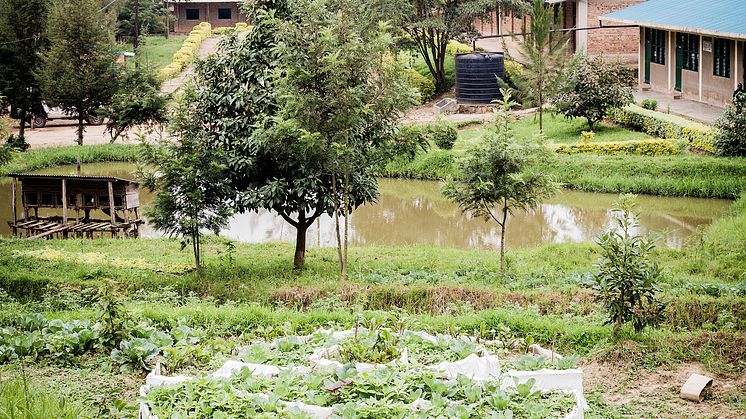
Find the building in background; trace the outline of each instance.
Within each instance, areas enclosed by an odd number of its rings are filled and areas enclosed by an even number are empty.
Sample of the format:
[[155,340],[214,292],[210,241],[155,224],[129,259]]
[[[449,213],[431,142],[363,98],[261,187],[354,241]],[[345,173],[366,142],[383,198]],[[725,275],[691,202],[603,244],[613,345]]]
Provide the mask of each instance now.
[[[636,63],[638,46],[640,41],[638,28],[611,28],[586,31],[581,30],[571,32],[570,42],[572,51],[585,53],[593,56],[602,55],[610,59],[630,63]],[[555,9],[555,13],[562,16],[564,28],[583,28],[600,26],[600,17],[605,14],[644,2],[646,0],[547,0],[546,4],[551,4]],[[530,17],[518,18],[509,13],[498,12],[497,17],[490,21],[477,23],[477,29],[484,35],[507,35],[511,33],[520,33],[525,23],[527,27],[530,23]],[[480,46],[490,50],[500,51],[502,40],[493,40],[479,41]]]
[[209,22],[213,28],[234,26],[237,22],[245,22],[246,20],[241,11],[242,0],[227,1],[223,0],[166,0],[169,11],[174,15],[173,32],[178,33],[189,33],[199,22]]
[[713,105],[721,106],[730,101],[738,84],[746,81],[746,52],[744,48],[746,41],[746,0],[649,0],[644,3],[606,14],[600,18],[609,24],[638,25],[639,42],[637,46],[640,84],[644,88]]

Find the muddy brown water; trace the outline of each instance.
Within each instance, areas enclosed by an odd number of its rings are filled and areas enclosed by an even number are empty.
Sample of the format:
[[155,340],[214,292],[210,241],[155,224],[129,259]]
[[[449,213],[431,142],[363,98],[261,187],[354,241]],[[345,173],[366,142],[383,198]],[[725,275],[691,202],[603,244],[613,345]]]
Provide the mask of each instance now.
[[[380,197],[378,202],[360,207],[351,216],[351,242],[358,244],[400,245],[422,244],[469,249],[498,249],[500,234],[498,225],[462,213],[458,207],[440,194],[440,184],[436,182],[393,179],[380,179]],[[610,209],[617,196],[613,194],[562,191],[533,211],[522,212],[509,216],[506,240],[509,247],[528,247],[540,244],[590,241],[614,224]],[[727,200],[641,196],[639,200],[641,212],[640,229],[642,233],[652,232],[659,235],[658,245],[676,248],[683,246],[697,231],[721,215],[732,202]],[[295,241],[295,230],[280,217],[268,211],[261,211],[234,215],[222,235],[242,242]],[[335,246],[334,224],[331,218],[324,216],[308,231],[308,245]],[[133,179],[134,165],[126,163],[85,164],[82,173],[89,175],[107,175]],[[11,235],[8,223],[11,213],[10,178],[0,178],[0,235]],[[75,172],[75,166],[62,166],[40,171],[38,173],[71,174]],[[161,233],[146,224],[142,230],[143,237],[160,237]],[[153,195],[141,189],[140,196],[141,204],[148,206]]]

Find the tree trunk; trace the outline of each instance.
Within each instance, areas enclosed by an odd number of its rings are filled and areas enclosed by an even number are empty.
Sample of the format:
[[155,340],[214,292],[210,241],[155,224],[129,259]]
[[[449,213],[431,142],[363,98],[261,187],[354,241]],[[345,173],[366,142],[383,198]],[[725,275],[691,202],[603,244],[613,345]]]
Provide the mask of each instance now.
[[[19,114],[21,119],[20,118],[19,131],[19,135],[21,138],[25,138],[25,125],[28,112],[24,109],[20,110]],[[33,119],[31,123],[33,124]]]
[[338,259],[339,263],[340,275],[344,269],[343,263],[344,265],[342,250],[342,246],[340,230],[339,209],[339,203],[337,189],[336,175],[332,175],[332,185],[334,208],[334,212],[336,235],[337,243]]
[[505,262],[504,264],[505,256],[505,237],[507,214],[508,208],[506,202],[502,210],[502,221],[500,225],[501,229],[500,250],[500,277],[504,282],[505,276]]
[[84,120],[84,116],[80,110],[78,110],[78,122],[77,137],[77,141],[78,145],[83,145]]
[[539,115],[540,133],[544,134],[543,133],[543,89],[540,85],[539,90]]
[[347,272],[348,258],[349,234],[349,216],[350,214],[349,209],[350,205],[349,176],[348,174],[345,174],[344,185],[344,218],[345,216],[344,225],[344,242],[343,263],[341,273],[341,279],[345,282],[348,278]]
[[589,130],[592,132],[594,132],[594,125],[595,121],[590,118],[587,118],[589,126]]
[[305,259],[306,243],[306,236],[307,230],[310,224],[306,220],[302,220],[299,216],[299,221],[297,227],[295,251],[294,260],[294,268],[299,270],[304,268]]
[[201,268],[201,264],[199,250],[199,232],[197,231],[193,231],[192,233],[193,255],[194,255],[195,267],[198,272]]

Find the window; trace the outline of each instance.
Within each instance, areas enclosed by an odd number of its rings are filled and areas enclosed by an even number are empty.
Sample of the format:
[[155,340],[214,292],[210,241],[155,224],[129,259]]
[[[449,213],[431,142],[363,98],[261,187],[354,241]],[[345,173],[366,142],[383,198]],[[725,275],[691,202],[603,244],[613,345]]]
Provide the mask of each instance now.
[[661,30],[649,29],[647,33],[648,38],[651,46],[651,56],[650,58],[651,62],[658,64],[665,65],[666,45],[666,32]]
[[189,20],[199,20],[200,16],[199,9],[195,8],[187,8],[186,11],[186,19]]
[[713,51],[714,59],[714,70],[713,75],[722,77],[730,78],[731,56],[730,58],[731,41],[726,39],[715,38]]
[[679,47],[682,48],[683,56],[683,69],[697,72],[699,68],[699,35],[679,33],[677,36],[677,42]]
[[232,10],[229,8],[219,8],[218,11],[218,19],[225,20],[230,20],[232,17]]

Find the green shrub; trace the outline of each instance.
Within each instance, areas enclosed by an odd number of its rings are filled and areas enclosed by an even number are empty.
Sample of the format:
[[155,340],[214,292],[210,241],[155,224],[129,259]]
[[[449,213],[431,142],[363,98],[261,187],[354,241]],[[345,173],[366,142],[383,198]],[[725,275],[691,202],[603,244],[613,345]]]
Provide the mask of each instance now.
[[427,126],[427,135],[441,150],[451,150],[458,138],[458,132],[454,127],[446,123],[441,122],[433,124]]
[[7,139],[5,145],[10,148],[15,150],[22,151],[27,151],[30,146],[23,136],[17,135],[10,135]]
[[[472,52],[473,50],[472,46],[460,42],[455,40],[448,41],[446,48],[446,52],[453,55]],[[480,50],[482,49],[477,49]]]
[[595,132],[593,131],[582,131],[581,134],[581,141],[584,143],[588,143],[592,142],[595,136]]
[[640,105],[643,109],[655,111],[657,110],[657,100],[653,99],[644,99],[640,104]]
[[667,139],[657,139],[653,140],[628,141],[612,142],[586,142],[560,145],[556,148],[556,152],[565,154],[594,153],[613,155],[629,154],[655,156],[680,154],[681,150],[673,140]]
[[713,129],[706,125],[677,116],[649,110],[634,105],[630,105],[624,108],[608,111],[607,117],[612,121],[625,127],[640,131],[659,138],[668,139],[680,139],[685,140],[690,148],[711,153],[713,152]]
[[599,236],[597,242],[601,249],[601,257],[595,266],[597,270],[593,275],[595,283],[594,288],[597,298],[603,305],[608,314],[607,324],[613,326],[612,338],[616,338],[622,326],[631,321],[635,331],[639,332],[647,326],[652,326],[660,322],[665,305],[657,299],[656,294],[661,291],[657,284],[663,276],[663,270],[650,260],[649,254],[655,247],[653,240],[635,233],[639,227],[639,212],[635,195],[625,193],[614,206],[615,218],[615,228]]
[[431,100],[435,94],[435,83],[429,78],[422,75],[412,68],[405,68],[403,71],[403,76],[407,84],[418,92],[418,100],[419,104],[424,104]]
[[725,112],[721,118],[717,121],[717,132],[713,140],[713,148],[716,154],[724,156],[746,156],[746,111],[742,103],[733,103],[727,107]]
[[394,144],[392,152],[396,156],[403,156],[410,160],[414,158],[419,151],[427,152],[430,146],[428,138],[422,127],[415,125],[408,125],[402,127],[399,131],[396,142]]

